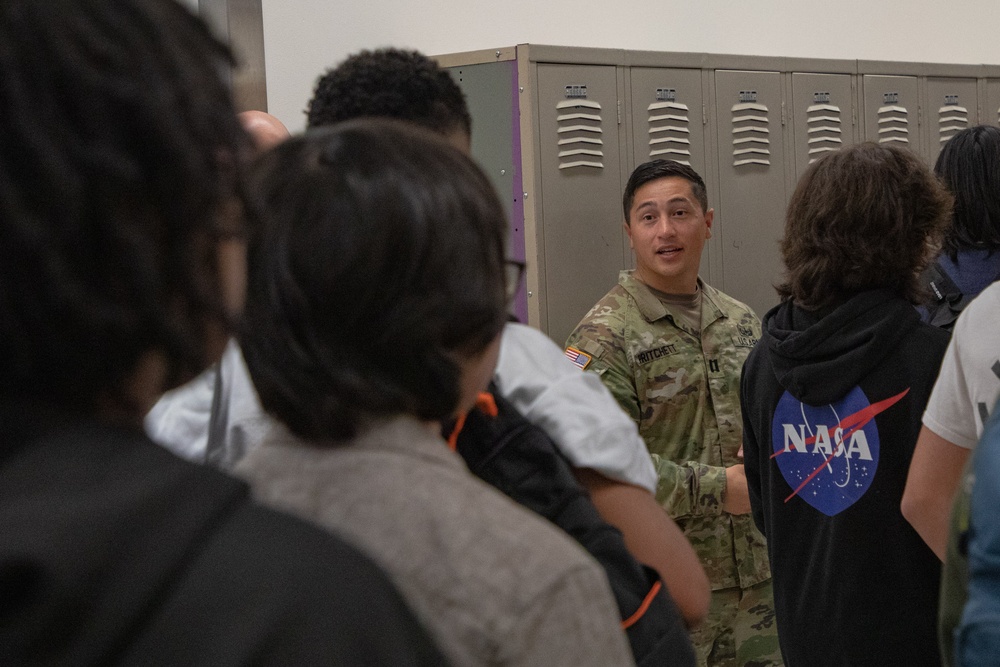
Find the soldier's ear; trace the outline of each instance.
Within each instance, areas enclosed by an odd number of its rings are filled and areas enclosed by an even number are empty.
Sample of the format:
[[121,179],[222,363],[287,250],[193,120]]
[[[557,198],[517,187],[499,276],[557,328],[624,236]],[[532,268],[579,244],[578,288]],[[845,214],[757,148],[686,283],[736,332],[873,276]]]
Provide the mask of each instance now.
[[714,218],[714,209],[710,208],[705,214],[706,234],[705,238],[710,239],[712,234],[711,233],[711,229]]
[[634,245],[632,239],[631,228],[629,223],[627,219],[623,224],[624,229],[628,237],[629,241],[629,247],[634,250]]

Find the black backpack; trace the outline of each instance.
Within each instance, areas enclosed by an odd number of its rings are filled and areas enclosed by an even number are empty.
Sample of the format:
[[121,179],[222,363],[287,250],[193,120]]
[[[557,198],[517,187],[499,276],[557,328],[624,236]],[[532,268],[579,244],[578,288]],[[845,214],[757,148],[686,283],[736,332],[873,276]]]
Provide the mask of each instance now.
[[975,295],[969,296],[965,295],[944,270],[936,260],[921,274],[921,282],[931,293],[931,298],[924,306],[928,313],[928,322],[934,326],[950,331],[964,308],[972,301]]
[[590,553],[604,568],[619,608],[636,663],[640,665],[695,665],[695,655],[683,620],[655,570],[639,563],[626,547],[621,533],[601,518],[586,491],[577,480],[569,463],[544,431],[529,422],[491,386],[490,390],[497,408],[496,417],[476,408],[468,414],[457,438],[457,449],[472,473],[525,507],[547,519],[570,535]]

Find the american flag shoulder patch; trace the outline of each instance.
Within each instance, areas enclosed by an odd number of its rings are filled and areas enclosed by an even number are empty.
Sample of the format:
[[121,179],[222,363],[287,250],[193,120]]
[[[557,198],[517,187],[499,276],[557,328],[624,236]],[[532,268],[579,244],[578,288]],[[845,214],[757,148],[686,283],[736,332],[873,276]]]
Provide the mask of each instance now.
[[565,356],[575,365],[582,370],[585,370],[592,360],[591,356],[573,347],[569,347],[564,351]]

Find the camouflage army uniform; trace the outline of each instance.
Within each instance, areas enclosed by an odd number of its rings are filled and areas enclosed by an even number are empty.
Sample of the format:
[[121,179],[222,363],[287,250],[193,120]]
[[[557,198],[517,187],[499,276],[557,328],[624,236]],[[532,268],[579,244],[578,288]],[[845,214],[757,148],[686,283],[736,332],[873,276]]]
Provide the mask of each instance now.
[[[616,286],[592,308],[566,342],[585,369],[598,374],[627,413],[633,418],[651,453],[658,475],[657,499],[681,527],[701,559],[714,591],[708,620],[693,635],[701,664],[780,664],[765,540],[748,514],[737,516],[722,512],[726,467],[743,462],[736,455],[742,444],[742,422],[739,393],[742,364],[760,335],[760,322],[751,309],[698,280],[703,294],[701,332],[694,332],[629,271],[623,271]],[[719,656],[719,643],[747,647],[754,655],[739,658]],[[749,609],[736,611],[742,590],[752,602]]]

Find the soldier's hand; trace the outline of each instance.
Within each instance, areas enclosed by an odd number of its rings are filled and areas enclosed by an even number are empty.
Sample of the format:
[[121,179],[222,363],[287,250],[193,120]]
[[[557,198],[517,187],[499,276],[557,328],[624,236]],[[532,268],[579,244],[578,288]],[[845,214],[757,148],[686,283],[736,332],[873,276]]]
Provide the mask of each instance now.
[[746,514],[750,512],[750,504],[746,477],[743,463],[726,468],[727,487],[723,504],[723,510],[728,513],[736,515]]

